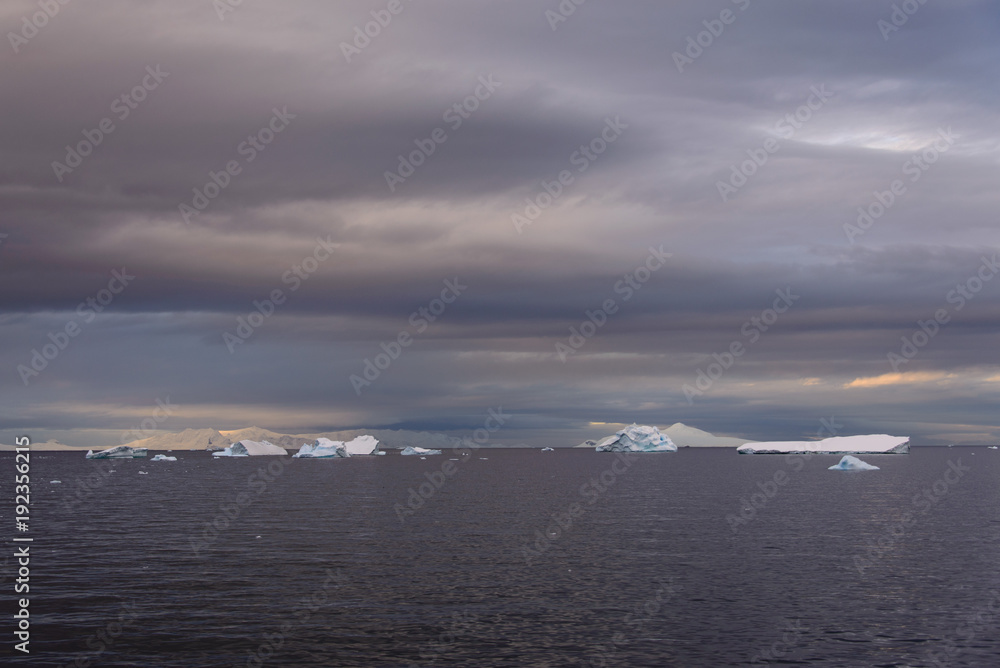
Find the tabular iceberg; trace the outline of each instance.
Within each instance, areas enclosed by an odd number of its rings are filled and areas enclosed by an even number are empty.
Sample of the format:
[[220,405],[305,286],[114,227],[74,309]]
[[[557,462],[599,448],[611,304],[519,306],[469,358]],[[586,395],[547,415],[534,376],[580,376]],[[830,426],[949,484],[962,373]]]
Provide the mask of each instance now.
[[350,457],[349,453],[343,442],[320,437],[311,444],[303,444],[293,458],[336,458],[341,457],[345,458]]
[[828,467],[828,470],[862,471],[873,470],[880,470],[879,467],[870,464],[850,455],[845,455],[838,464]]
[[95,453],[91,449],[86,453],[86,459],[111,458],[143,458],[147,456],[147,448],[134,448],[123,445],[114,447]]
[[677,447],[668,436],[661,433],[656,426],[640,426],[634,423],[600,442],[596,447],[596,452],[677,452]]
[[408,456],[411,455],[442,455],[442,450],[436,449],[430,449],[410,446],[406,446],[399,454]]
[[736,449],[739,454],[834,454],[838,455],[851,454],[904,454],[909,452],[909,438],[881,434],[840,437],[832,437],[816,441],[788,441],[748,443]]
[[161,454],[156,454],[150,461],[156,462],[157,461],[177,461],[177,458],[173,456],[169,456]]
[[286,450],[267,441],[258,442],[247,440],[242,440],[228,447],[221,451],[212,453],[213,457],[240,457],[253,456],[284,455],[288,454]]

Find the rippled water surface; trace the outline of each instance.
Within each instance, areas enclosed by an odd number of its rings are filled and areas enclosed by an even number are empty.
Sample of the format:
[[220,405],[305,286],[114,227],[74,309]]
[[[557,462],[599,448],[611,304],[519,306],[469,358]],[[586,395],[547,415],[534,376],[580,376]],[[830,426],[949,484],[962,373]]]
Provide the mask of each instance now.
[[[464,460],[458,452],[425,459],[397,456],[327,460],[260,458],[214,460],[205,452],[175,452],[178,462],[87,461],[78,453],[32,454],[31,657],[16,656],[5,640],[3,660],[10,665],[141,666],[721,666],[782,664],[817,666],[1000,666],[1000,451],[977,448],[926,448],[901,456],[865,456],[880,472],[827,471],[839,457],[737,456],[733,450],[690,449],[623,459],[590,451],[483,450]],[[11,630],[13,558],[3,563],[5,636]],[[2,478],[4,534],[13,533],[11,472]],[[4,469],[13,471],[13,454],[3,453]]]

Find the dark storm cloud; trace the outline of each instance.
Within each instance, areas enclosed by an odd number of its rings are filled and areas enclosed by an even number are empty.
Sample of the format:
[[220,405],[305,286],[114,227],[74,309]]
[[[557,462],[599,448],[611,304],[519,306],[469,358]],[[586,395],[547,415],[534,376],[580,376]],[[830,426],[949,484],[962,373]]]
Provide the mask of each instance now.
[[[983,2],[927,3],[885,39],[878,25],[892,14],[891,2],[587,2],[553,30],[545,13],[558,2],[403,2],[403,11],[347,61],[343,47],[385,2],[244,3],[219,19],[211,2],[103,2],[65,6],[34,38],[0,56],[0,233],[0,286],[4,407],[0,428],[128,428],[136,410],[168,394],[189,410],[181,426],[241,427],[250,406],[271,426],[468,428],[490,404],[519,411],[511,439],[583,440],[593,421],[684,422],[756,438],[809,436],[831,408],[858,430],[923,434],[930,443],[968,434],[1000,434],[985,397],[993,394],[991,340],[1000,321],[1000,281],[984,283],[959,311],[947,297],[998,250],[995,237],[998,20]],[[456,278],[469,287],[361,397],[348,379],[402,331],[414,331],[409,318]],[[711,390],[690,404],[681,389],[773,302],[779,288],[800,297]],[[901,371],[931,374],[890,380],[897,385],[844,389],[851,381],[892,373],[886,354],[942,307],[952,319]],[[83,332],[27,386],[16,369],[73,320]],[[610,297],[621,309],[564,364],[554,348]],[[288,299],[232,354],[222,338],[277,288]],[[659,246],[673,256],[628,300],[615,288]],[[724,202],[718,187],[770,138],[779,148]],[[106,289],[114,269],[137,277],[87,323],[76,307]],[[71,172],[52,167],[106,118],[116,126]],[[241,168],[188,223],[178,211],[232,161]],[[448,138],[390,190],[386,176],[437,130]],[[519,235],[510,216],[529,212],[567,169],[573,178]],[[311,256],[320,239],[337,249],[292,291],[288,272]],[[897,179],[904,187],[861,234],[847,229],[891,188]],[[5,4],[0,22],[12,31],[37,7],[26,1]],[[611,120],[624,131],[596,155],[580,158]],[[282,129],[261,150],[246,147],[278,115]],[[817,90],[827,91],[805,121],[789,122]],[[957,138],[930,160],[924,154],[943,130]],[[734,19],[709,40],[702,34],[725,9]],[[122,106],[138,85],[142,101]],[[711,43],[689,51],[688,37]],[[678,71],[675,52],[692,58]]]

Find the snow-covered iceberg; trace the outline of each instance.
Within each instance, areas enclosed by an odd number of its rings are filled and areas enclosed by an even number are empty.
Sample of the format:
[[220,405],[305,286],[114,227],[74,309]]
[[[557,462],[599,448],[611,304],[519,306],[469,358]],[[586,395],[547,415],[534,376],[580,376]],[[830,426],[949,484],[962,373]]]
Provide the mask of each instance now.
[[411,446],[407,446],[399,454],[408,456],[411,455],[441,455],[443,450],[435,449],[430,449]]
[[256,456],[279,455],[288,455],[287,451],[283,448],[266,441],[259,442],[247,440],[242,440],[226,448],[221,451],[212,453],[213,457],[237,457]]
[[343,442],[320,437],[311,444],[303,444],[297,453],[292,457],[297,458],[336,458],[341,457],[345,458],[350,457],[349,453]]
[[374,455],[385,454],[379,450],[379,441],[374,437],[370,435],[362,435],[344,443],[347,450],[350,455]]
[[169,456],[162,454],[158,454],[149,460],[154,462],[159,461],[177,461],[177,458],[173,456]]
[[601,441],[596,447],[596,452],[677,452],[677,447],[668,436],[661,433],[656,426],[640,426],[634,423]]
[[851,454],[904,454],[909,452],[909,438],[881,434],[826,438],[818,441],[784,441],[748,443],[736,449],[739,454],[834,454],[838,455]]
[[122,459],[129,458],[143,458],[147,456],[147,448],[133,448],[129,446],[124,445],[117,446],[95,453],[91,450],[87,450],[86,459],[120,458]]
[[862,471],[875,470],[879,470],[879,467],[867,463],[851,455],[844,455],[839,463],[828,468],[828,470]]

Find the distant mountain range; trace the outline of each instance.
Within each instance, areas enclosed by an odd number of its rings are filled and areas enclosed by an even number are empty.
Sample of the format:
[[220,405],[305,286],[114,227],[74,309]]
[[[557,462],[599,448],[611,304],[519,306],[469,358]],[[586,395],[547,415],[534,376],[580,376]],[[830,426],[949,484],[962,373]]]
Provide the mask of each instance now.
[[[213,429],[187,429],[180,432],[166,433],[124,444],[133,447],[157,451],[176,450],[220,450],[240,440],[267,441],[290,450],[296,450],[320,437],[338,441],[348,441],[360,435],[369,434],[378,439],[384,449],[401,449],[408,446],[438,449],[461,447],[461,439],[443,434],[423,431],[372,429],[361,429],[308,434],[283,434],[254,426],[236,430],[220,431]],[[678,447],[733,447],[752,442],[748,439],[717,436],[678,422],[661,431],[670,437]],[[63,444],[56,441],[32,444],[31,449],[37,451],[84,451],[88,449]],[[574,447],[595,447],[597,441],[586,441]],[[0,450],[13,450],[13,446],[0,445]],[[527,444],[519,444],[512,447],[534,447]],[[109,444],[104,447],[111,447],[119,444]]]

